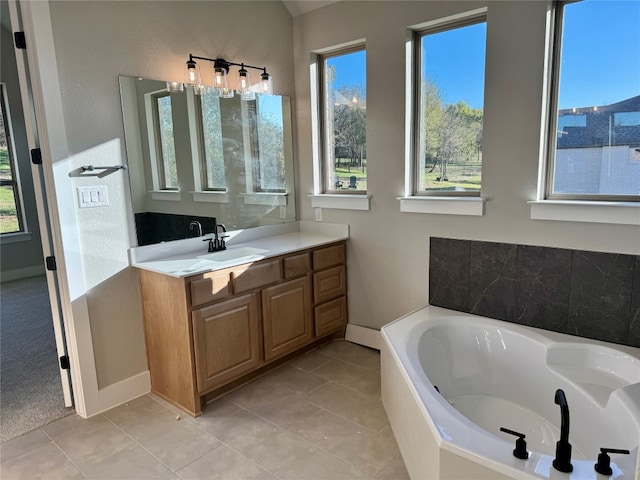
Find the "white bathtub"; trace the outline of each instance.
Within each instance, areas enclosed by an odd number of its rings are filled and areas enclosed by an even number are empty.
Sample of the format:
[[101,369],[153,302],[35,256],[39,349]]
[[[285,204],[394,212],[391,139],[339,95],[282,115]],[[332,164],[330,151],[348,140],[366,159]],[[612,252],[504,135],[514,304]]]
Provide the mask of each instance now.
[[[532,478],[571,479],[639,479],[640,399],[640,349],[615,345],[541,330],[430,306],[412,313],[382,327],[382,400],[411,479],[527,479]],[[570,414],[569,441],[573,447],[572,462],[574,469],[571,474],[558,472],[552,466],[560,424],[560,407],[554,403],[555,392],[559,387],[565,392]],[[601,447],[631,450],[631,455],[611,455],[612,477],[605,477],[595,473],[594,466]],[[525,434],[530,458],[522,461],[512,456],[516,438],[499,431],[502,426]]]

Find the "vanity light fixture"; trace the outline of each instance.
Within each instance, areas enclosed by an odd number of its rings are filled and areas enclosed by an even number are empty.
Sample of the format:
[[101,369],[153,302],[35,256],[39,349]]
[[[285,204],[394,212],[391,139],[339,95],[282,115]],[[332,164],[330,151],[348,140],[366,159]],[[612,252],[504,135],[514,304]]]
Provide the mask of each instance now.
[[[273,93],[272,78],[267,72],[266,67],[259,67],[228,61],[222,58],[213,59],[189,54],[189,59],[186,64],[184,87],[193,87],[195,94],[199,95],[207,88],[205,84],[202,80],[199,66],[196,60],[208,61],[213,63],[213,69],[211,85],[220,90],[220,96],[223,98],[230,98],[234,96],[234,90],[228,87],[227,78],[231,66],[239,66],[238,75],[237,90],[245,100],[254,99],[256,90],[262,93]],[[254,69],[262,71],[259,85],[252,85],[248,69]],[[174,86],[170,91],[177,91]]]

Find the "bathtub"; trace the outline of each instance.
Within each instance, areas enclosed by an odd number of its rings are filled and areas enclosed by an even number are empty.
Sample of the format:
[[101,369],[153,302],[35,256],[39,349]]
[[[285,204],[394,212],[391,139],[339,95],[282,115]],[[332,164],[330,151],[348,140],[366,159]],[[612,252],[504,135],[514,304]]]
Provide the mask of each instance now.
[[[600,479],[639,479],[640,397],[640,349],[609,344],[527,327],[428,305],[383,327],[381,347],[382,401],[411,479]],[[555,392],[560,387],[565,393],[569,409],[573,473],[560,473],[552,467],[556,443],[560,436],[560,407],[554,403]],[[630,455],[611,455],[612,477],[597,474],[594,467],[601,447],[630,450]],[[500,431],[501,426],[525,434],[529,460],[521,460],[512,456],[516,438]]]

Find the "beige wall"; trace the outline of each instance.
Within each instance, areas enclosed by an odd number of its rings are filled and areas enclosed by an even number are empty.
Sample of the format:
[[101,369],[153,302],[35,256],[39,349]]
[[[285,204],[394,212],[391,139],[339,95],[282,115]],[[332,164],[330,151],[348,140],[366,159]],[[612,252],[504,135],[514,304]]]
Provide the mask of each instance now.
[[[544,57],[546,1],[460,2],[411,1],[407,2],[357,2],[335,4],[294,19],[294,59],[296,84],[299,218],[313,221],[314,213],[306,195],[313,192],[309,72],[310,52],[365,38],[367,50],[367,112],[368,192],[372,195],[370,211],[323,210],[323,221],[351,224],[348,275],[350,323],[376,328],[428,302],[428,239],[435,236],[636,254],[640,254],[640,228],[631,226],[531,220],[527,201],[535,199],[539,153]],[[485,215],[481,217],[400,213],[398,197],[404,194],[404,144],[405,46],[406,27],[488,5],[483,152],[483,196],[487,199]]]
[[[50,8],[71,166],[71,171],[83,165],[114,165],[125,161],[124,137],[118,80],[119,75],[137,76],[153,79],[182,79],[184,66],[189,53],[206,56],[219,56],[252,64],[268,65],[277,93],[293,96],[292,24],[290,15],[280,2],[130,1],[52,1]],[[73,188],[84,185],[107,185],[111,205],[106,208],[77,209],[78,229],[99,389],[114,384],[146,370],[141,304],[136,271],[128,266],[127,250],[132,244],[132,214],[126,173],[117,172],[101,179],[94,177],[72,179]]]

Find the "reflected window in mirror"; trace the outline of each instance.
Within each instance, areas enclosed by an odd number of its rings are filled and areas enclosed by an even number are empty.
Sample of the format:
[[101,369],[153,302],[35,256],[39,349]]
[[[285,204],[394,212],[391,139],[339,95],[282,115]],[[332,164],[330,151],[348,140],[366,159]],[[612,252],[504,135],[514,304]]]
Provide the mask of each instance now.
[[149,139],[152,168],[156,190],[178,190],[178,181],[172,107],[171,95],[165,91],[151,93],[147,95],[148,115],[152,116],[152,122],[148,122],[149,130]]
[[195,104],[197,109],[199,145],[202,153],[199,166],[201,181],[201,191],[225,191],[226,187],[222,127],[220,104],[220,99],[217,89],[208,89],[196,98]]
[[248,154],[247,171],[252,172],[251,183],[247,185],[247,191],[269,193],[286,193],[285,176],[285,143],[282,100],[280,96],[265,94],[260,94],[256,100],[242,101],[244,123],[250,127],[245,130],[245,144],[249,147],[244,150]]

